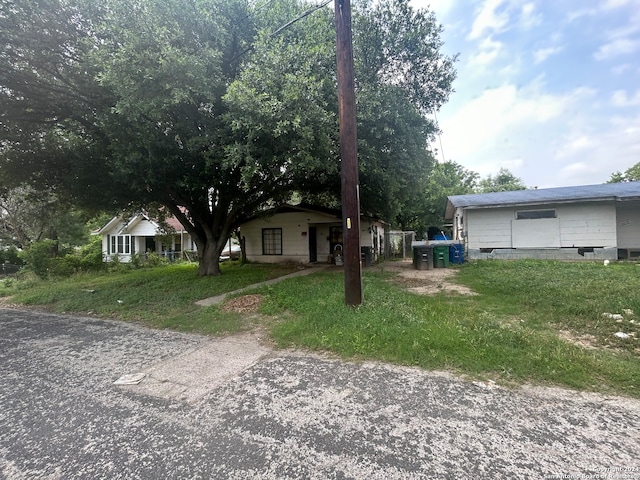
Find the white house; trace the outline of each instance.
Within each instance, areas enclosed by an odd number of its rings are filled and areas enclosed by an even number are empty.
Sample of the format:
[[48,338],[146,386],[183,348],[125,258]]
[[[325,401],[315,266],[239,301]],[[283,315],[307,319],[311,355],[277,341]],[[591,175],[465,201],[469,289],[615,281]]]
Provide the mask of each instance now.
[[134,254],[144,254],[150,252],[173,259],[182,258],[185,251],[196,251],[196,246],[187,232],[177,219],[173,217],[167,218],[166,223],[172,227],[174,231],[168,234],[164,232],[161,225],[143,213],[139,213],[130,218],[124,218],[120,216],[116,216],[94,234],[102,236],[102,248],[104,261],[111,261],[117,257],[118,261],[128,263]]
[[[343,229],[340,211],[314,206],[301,204],[299,205],[286,205],[272,210],[258,217],[253,218],[241,225],[240,229],[241,235],[244,239],[247,258],[250,262],[273,263],[291,261],[301,263],[329,263],[342,254]],[[381,220],[361,215],[360,228],[360,239],[361,247],[371,254],[369,258],[374,261],[384,253],[384,243],[385,223]]]
[[465,245],[468,259],[504,258],[593,259],[614,259],[640,258],[640,181],[594,185],[449,196],[446,205],[445,219],[453,223],[453,239],[462,241]]

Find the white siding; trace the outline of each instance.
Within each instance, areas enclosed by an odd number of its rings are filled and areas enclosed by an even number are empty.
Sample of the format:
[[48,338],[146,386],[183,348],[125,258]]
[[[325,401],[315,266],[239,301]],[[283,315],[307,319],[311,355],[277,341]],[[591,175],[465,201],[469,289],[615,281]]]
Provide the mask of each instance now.
[[360,243],[362,247],[374,247],[374,255],[379,255],[384,253],[384,237],[385,231],[383,223],[376,221],[362,220],[360,226],[361,233],[360,236]]
[[472,249],[489,248],[512,248],[511,227],[511,222],[514,218],[514,213],[513,209],[496,208],[497,209],[472,209],[466,210],[464,221],[467,234],[468,248]]
[[[154,223],[144,219],[140,219],[132,222],[131,226],[123,231],[125,224],[121,221],[112,221],[108,229],[102,232],[102,249],[105,259],[110,260],[109,251],[109,238],[116,235],[130,235],[134,254],[144,254],[146,250],[146,238],[150,237],[154,238],[162,234],[156,230]],[[167,245],[168,248],[174,249],[177,242],[182,242],[181,251],[195,249],[195,246],[191,240],[190,235],[186,233],[176,233],[171,241],[171,245]],[[131,261],[131,254],[118,254],[118,260],[126,263]],[[163,253],[159,241],[157,241],[155,252],[159,254]]]
[[[241,234],[245,239],[245,247],[248,260],[264,263],[273,263],[291,261],[307,264],[310,260],[309,244],[310,226],[316,228],[317,262],[329,262],[330,248],[329,239],[331,226],[342,226],[341,221],[333,216],[314,212],[288,212],[276,214],[270,217],[262,219],[255,219],[242,225]],[[378,246],[378,252],[382,251],[384,239],[384,228],[382,223],[363,220],[360,223],[360,240],[362,246]],[[262,231],[266,228],[282,228],[282,255],[262,255]],[[377,242],[374,244],[374,235],[377,235]]]
[[519,220],[512,220],[512,248],[559,248],[561,244],[560,222],[558,218],[545,218],[543,219]]
[[631,205],[619,204],[617,211],[617,240],[619,248],[632,249],[640,249],[640,207],[637,205]]
[[[264,219],[256,219],[242,225],[240,234],[246,238],[246,252],[248,260],[266,263],[273,263],[287,261],[293,261],[301,263],[309,263],[309,225],[316,226],[318,261],[325,261],[329,254],[329,224],[340,225],[340,221],[330,216],[309,212],[289,212],[280,213]],[[263,228],[282,228],[282,255],[262,255],[262,232]]]
[[[585,204],[547,205],[538,207],[545,210],[556,209],[557,219],[515,220],[517,210],[535,210],[537,206],[528,206],[524,208],[503,208],[469,209],[465,211],[464,228],[467,235],[467,245],[469,249],[492,248],[515,248],[519,247],[538,248],[565,247],[616,247],[616,207],[614,203],[583,203]],[[637,217],[637,228],[640,228],[640,217]]]
[[158,234],[156,228],[154,224],[145,219],[142,219],[127,229],[126,233],[137,236],[150,236],[152,237]]
[[616,247],[616,208],[614,202],[606,204],[598,203],[591,203],[557,206],[557,213],[560,223],[561,247]]

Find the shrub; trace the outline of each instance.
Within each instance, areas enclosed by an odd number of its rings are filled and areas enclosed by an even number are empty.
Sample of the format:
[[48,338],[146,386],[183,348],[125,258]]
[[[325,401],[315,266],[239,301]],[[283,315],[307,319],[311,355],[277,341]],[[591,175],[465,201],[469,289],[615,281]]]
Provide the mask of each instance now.
[[0,263],[7,263],[17,265],[23,265],[24,261],[20,258],[19,254],[19,250],[14,246],[10,246],[5,249],[0,249]]
[[40,241],[32,243],[28,248],[20,253],[21,258],[24,260],[28,268],[32,270],[39,278],[47,278],[51,264],[57,248],[57,242],[50,239],[45,239]]
[[79,270],[80,260],[79,258],[72,254],[68,254],[62,257],[54,257],[50,259],[48,273],[51,275],[59,277],[70,277]]

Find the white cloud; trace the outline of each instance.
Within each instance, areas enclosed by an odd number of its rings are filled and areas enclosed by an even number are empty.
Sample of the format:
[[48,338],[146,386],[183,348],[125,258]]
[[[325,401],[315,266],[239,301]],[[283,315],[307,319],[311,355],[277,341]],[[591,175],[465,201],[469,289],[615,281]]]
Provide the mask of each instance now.
[[542,91],[542,81],[538,79],[523,88],[519,88],[512,84],[507,84],[497,88],[487,89],[478,97],[464,105],[441,123],[445,136],[458,139],[457,143],[448,147],[449,153],[454,153],[453,159],[465,157],[475,151],[486,149],[488,145],[496,145],[503,142],[505,138],[515,138],[514,131],[525,125],[545,123],[559,116],[579,98],[592,95],[593,92],[583,89],[579,89],[564,95],[553,95]]
[[556,181],[561,185],[572,185],[598,183],[605,182],[614,171],[623,171],[636,164],[640,155],[640,114],[633,117],[615,117],[606,125],[595,131],[576,132],[574,139],[576,144],[580,143],[579,139],[582,134],[590,137],[590,148],[577,149],[572,153],[565,150],[567,161],[558,173]]
[[631,40],[627,38],[619,38],[601,46],[594,55],[595,60],[607,60],[617,56],[635,53],[638,50],[640,50],[640,40]]
[[452,0],[412,0],[411,3],[414,8],[418,9],[424,9],[428,7],[430,11],[434,11],[439,21],[446,16],[452,8],[455,2]]
[[505,168],[511,171],[515,171],[524,166],[525,161],[521,156],[516,158],[512,158],[507,160],[502,160],[498,162],[498,170],[501,168]]
[[626,63],[627,64],[622,64],[617,66],[612,69],[612,73],[615,75],[621,75],[627,72],[633,68],[634,67],[630,64]]
[[[456,92],[438,114],[446,157],[483,176],[496,174],[500,167],[507,168],[529,185],[544,187],[601,183],[607,181],[612,172],[625,170],[640,160],[640,88],[637,83],[640,67],[635,60],[640,52],[640,0],[601,0],[597,2],[574,1],[563,7],[533,0],[478,0],[464,4],[458,0],[435,0],[449,15],[448,22],[457,28],[445,31],[461,53]],[[580,68],[572,69],[573,62],[580,62]],[[584,47],[592,48],[584,59]],[[544,70],[545,76],[531,79]],[[563,55],[567,61],[557,62]],[[543,17],[545,22],[535,26]]]
[[631,0],[607,0],[602,7],[605,10],[609,10],[617,8],[631,4]]
[[[606,33],[607,42],[601,46],[594,55],[595,60],[605,60],[620,55],[633,54],[640,49],[640,39],[637,34],[640,32],[640,10],[632,14],[626,23],[609,30]],[[620,3],[621,6],[626,3]]]
[[526,29],[530,29],[542,23],[542,15],[538,14],[534,3],[527,3],[522,6],[521,10],[521,14],[520,23],[522,27]]
[[640,106],[640,89],[630,96],[628,96],[626,90],[616,90],[612,95],[611,100],[614,106],[621,107]]
[[556,153],[558,158],[570,157],[594,147],[596,143],[595,139],[591,136],[588,136],[582,133],[577,133],[565,137],[563,144]]
[[472,40],[479,38],[487,31],[490,33],[503,31],[508,24],[509,20],[509,14],[505,11],[497,12],[504,3],[504,0],[486,0],[482,7],[479,10],[475,18],[470,32],[468,38]]
[[550,47],[537,50],[534,53],[534,58],[535,64],[539,64],[545,61],[549,57],[558,53],[562,51],[564,47],[558,46]]
[[594,8],[587,8],[585,9],[575,10],[568,13],[567,17],[569,22],[572,22],[576,20],[585,16],[594,16],[598,14],[598,10]]
[[504,48],[504,44],[500,42],[496,41],[489,37],[487,37],[480,42],[478,52],[471,56],[469,60],[470,64],[480,66],[486,66],[494,62],[500,55]]
[[446,106],[439,121],[443,131],[442,138],[447,158],[459,163],[483,176],[496,173],[502,167],[507,168],[529,185],[544,187],[564,185],[575,185],[581,182],[596,183],[600,181],[590,179],[603,170],[609,173],[610,165],[605,162],[579,176],[558,176],[558,172],[567,165],[582,162],[591,155],[592,151],[600,149],[599,140],[584,129],[589,127],[589,109],[594,105],[593,100],[597,92],[587,87],[581,87],[559,94],[550,93],[544,80],[540,77],[522,87],[511,83],[494,88],[486,89],[478,96],[452,112]]

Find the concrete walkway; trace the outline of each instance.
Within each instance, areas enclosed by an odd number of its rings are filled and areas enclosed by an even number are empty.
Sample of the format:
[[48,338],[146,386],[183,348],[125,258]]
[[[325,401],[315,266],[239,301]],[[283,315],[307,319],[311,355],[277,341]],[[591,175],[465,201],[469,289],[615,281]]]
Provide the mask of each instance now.
[[320,265],[311,267],[279,277],[255,284],[250,285],[234,291],[229,292],[197,301],[196,304],[200,306],[210,306],[222,303],[228,295],[233,295],[264,286],[271,285],[278,283],[289,278],[309,275],[328,268],[331,265]]

